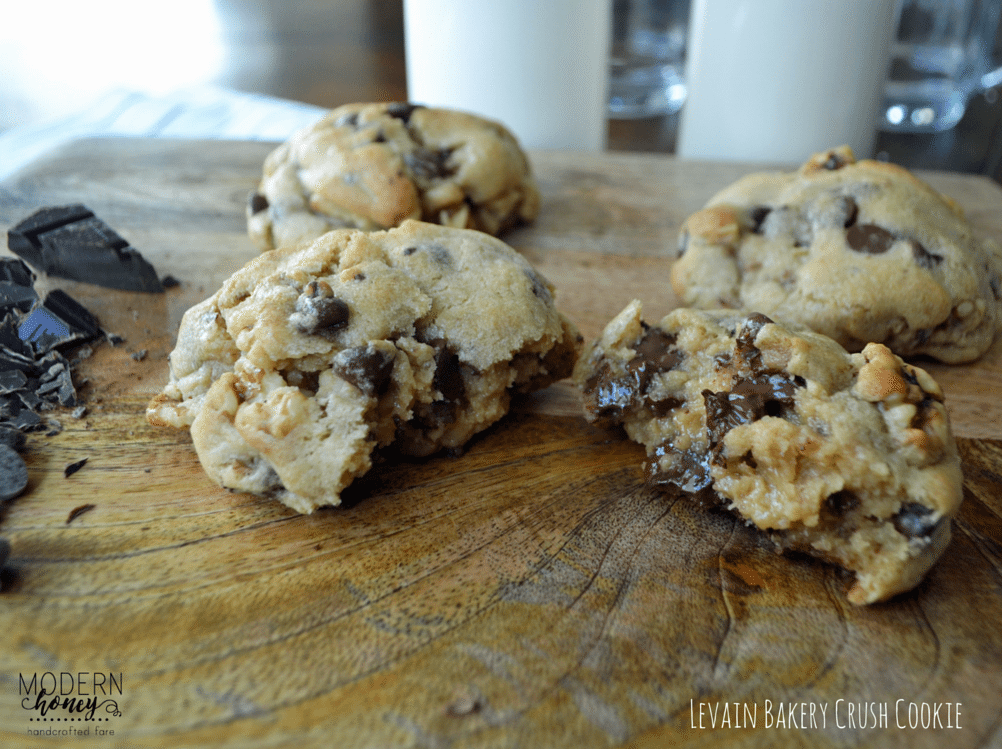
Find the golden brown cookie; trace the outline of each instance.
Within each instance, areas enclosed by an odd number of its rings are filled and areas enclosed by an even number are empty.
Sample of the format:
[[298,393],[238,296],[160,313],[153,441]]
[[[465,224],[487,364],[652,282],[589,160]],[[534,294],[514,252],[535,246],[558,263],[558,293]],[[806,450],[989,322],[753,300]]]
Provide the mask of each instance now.
[[754,309],[771,316],[801,323],[836,340],[849,350],[857,351],[870,342],[884,343],[900,356],[927,354],[948,363],[971,361],[986,351],[1002,325],[1002,251],[992,240],[977,236],[957,205],[903,168],[875,161],[856,161],[847,147],[815,155],[795,173],[752,173],[714,196],[705,208],[690,216],[681,229],[680,254],[671,271],[672,286],[685,305],[700,308]]
[[570,374],[582,341],[573,325],[555,308],[553,287],[522,257],[499,239],[477,232],[406,220],[401,227],[386,231],[336,230],[312,241],[262,254],[228,279],[217,293],[185,313],[170,361],[170,381],[163,393],[152,401],[146,414],[151,424],[190,429],[196,451],[207,474],[226,488],[275,496],[298,512],[308,513],[320,505],[338,505],[340,492],[372,466],[373,452],[391,445],[405,455],[426,456],[440,449],[456,449],[506,414],[511,394],[539,389]]
[[658,487],[689,492],[730,509],[748,523],[769,534],[780,548],[804,551],[855,572],[856,580],[847,595],[853,604],[873,603],[914,587],[945,549],[962,496],[960,462],[939,387],[925,371],[904,363],[882,344],[868,344],[861,353],[849,354],[833,340],[802,327],[778,324],[758,313],[677,309],[653,326],[642,321],[640,303],[634,302],[609,323],[599,340],[580,358],[573,377],[583,390],[586,418],[593,423],[623,426],[631,438],[647,447],[647,481]]
[[388,229],[410,218],[461,228],[477,229],[495,235],[520,222],[533,221],[539,209],[539,197],[527,158],[512,134],[498,123],[468,113],[403,103],[348,104],[332,111],[314,125],[300,131],[266,157],[262,181],[247,203],[248,233],[259,249],[265,250],[315,238],[334,228]]

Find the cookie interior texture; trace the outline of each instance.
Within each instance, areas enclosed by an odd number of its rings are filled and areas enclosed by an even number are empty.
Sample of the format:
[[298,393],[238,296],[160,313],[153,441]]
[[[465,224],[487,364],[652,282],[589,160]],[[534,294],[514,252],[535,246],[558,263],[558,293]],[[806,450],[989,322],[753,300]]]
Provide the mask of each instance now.
[[316,237],[334,228],[388,229],[413,219],[460,228],[473,228],[495,235],[518,223],[533,221],[539,210],[539,197],[528,159],[513,135],[502,124],[468,113],[403,103],[348,104],[333,110],[315,124],[300,131],[266,157],[261,183],[248,200],[247,213],[249,237],[263,251]]
[[862,353],[850,354],[830,339],[797,325],[781,325],[758,313],[676,309],[653,327],[643,321],[640,302],[633,302],[614,319],[576,365],[574,377],[582,389],[587,420],[597,424],[622,425],[631,438],[647,447],[647,481],[664,489],[681,490],[721,504],[767,534],[782,548],[803,551],[855,572],[856,580],[846,596],[856,605],[882,600],[915,586],[946,547],[962,495],[960,462],[939,387],[926,372],[905,363],[882,344],[867,344]]
[[540,388],[569,375],[583,340],[574,327],[554,306],[554,288],[522,257],[503,242],[480,232],[407,221],[398,229],[380,232],[336,230],[310,242],[261,254],[227,280],[216,294],[185,313],[170,361],[170,384],[148,406],[147,417],[152,424],[190,429],[196,451],[207,474],[225,488],[274,496],[299,512],[308,513],[320,505],[338,505],[340,492],[371,467],[374,452],[391,445],[405,455],[424,456],[443,448],[458,448],[506,413],[511,394]]
[[871,160],[856,161],[850,148],[842,147],[815,155],[795,173],[753,173],[720,192],[684,223],[680,237],[680,255],[672,269],[672,286],[685,305],[693,307],[749,309],[804,324],[831,337],[851,351],[860,351],[867,342],[883,342],[899,355],[926,354],[948,363],[974,360],[988,349],[1002,324],[1002,251],[996,243],[976,234],[956,204],[901,167]]

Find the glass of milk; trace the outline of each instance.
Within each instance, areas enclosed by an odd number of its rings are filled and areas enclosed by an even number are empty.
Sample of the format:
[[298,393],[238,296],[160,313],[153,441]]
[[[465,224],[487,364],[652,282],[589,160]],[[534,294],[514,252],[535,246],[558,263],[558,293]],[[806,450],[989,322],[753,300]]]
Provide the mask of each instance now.
[[859,158],[872,156],[895,22],[898,0],[695,0],[691,11],[687,72],[688,92],[680,123],[678,153],[681,157],[799,164],[814,152],[845,144],[850,145]]
[[404,21],[408,98],[413,103],[463,110],[499,121],[514,133],[523,147],[533,149],[603,150],[606,144],[611,15],[611,0],[404,0]]

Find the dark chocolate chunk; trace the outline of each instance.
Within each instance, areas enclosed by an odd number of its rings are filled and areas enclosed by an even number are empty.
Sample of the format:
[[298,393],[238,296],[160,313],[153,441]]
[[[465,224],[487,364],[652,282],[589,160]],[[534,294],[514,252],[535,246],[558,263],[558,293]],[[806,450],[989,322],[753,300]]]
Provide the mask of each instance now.
[[898,532],[908,538],[920,538],[930,536],[936,528],[939,522],[934,516],[933,510],[918,503],[905,503],[893,518],[893,525]]
[[31,345],[36,352],[43,353],[62,345],[94,338],[101,333],[97,320],[82,306],[62,290],[56,289],[49,293],[42,304],[31,311],[21,322],[18,328],[18,337]]
[[826,510],[836,517],[842,517],[848,512],[859,507],[860,501],[857,495],[851,491],[843,489],[828,496],[824,501],[824,505]]
[[707,389],[702,392],[705,407],[708,439],[714,461],[721,461],[724,436],[734,427],[755,421],[765,416],[784,417],[794,406],[796,385],[783,373],[764,373],[735,383],[730,392],[713,392]]
[[616,422],[627,408],[643,399],[647,406],[655,409],[655,414],[665,415],[683,403],[678,398],[668,397],[655,401],[648,396],[649,385],[656,374],[674,369],[684,360],[683,352],[674,347],[677,337],[658,328],[645,326],[645,332],[635,346],[636,355],[626,364],[626,374],[617,378],[612,377],[608,364],[603,364],[598,373],[588,380],[584,389],[585,405],[598,421]]
[[834,151],[829,153],[827,158],[821,165],[822,168],[826,170],[837,170],[845,166],[847,162]]
[[408,103],[406,102],[399,102],[395,103],[391,103],[387,108],[386,112],[391,116],[401,120],[407,125],[411,116],[415,110],[424,107],[421,105]]
[[453,402],[459,402],[465,397],[466,388],[462,373],[461,363],[457,354],[442,341],[437,341],[435,357],[436,367],[433,382],[434,387],[440,392],[445,400]]
[[249,197],[249,206],[251,214],[256,214],[266,210],[269,206],[269,202],[266,197],[257,191],[253,191]]
[[526,269],[525,273],[532,287],[533,295],[547,303],[552,303],[552,296],[547,285],[541,276],[533,269]]
[[148,292],[162,292],[163,288],[153,268],[135,248],[82,204],[61,207],[43,208],[22,221],[8,232],[8,245],[11,251],[25,259],[29,264],[49,275],[124,290]]
[[305,333],[320,335],[332,335],[347,327],[350,317],[350,308],[344,301],[334,296],[330,286],[322,281],[310,281],[296,302],[295,312],[291,319],[296,328]]
[[[695,493],[708,487],[712,482],[709,460],[709,456],[697,450],[677,451],[672,444],[665,444],[657,447],[645,463],[645,479],[649,486],[662,489],[672,486],[687,492]],[[672,459],[668,468],[662,468],[661,461],[665,456],[671,456]]]
[[361,346],[342,351],[333,359],[332,370],[340,377],[355,386],[368,397],[384,395],[390,384],[395,358],[393,354],[370,346]]
[[761,353],[753,343],[764,326],[773,322],[769,317],[760,313],[752,313],[744,320],[736,337],[735,354],[740,361],[749,369],[756,373],[761,367]]
[[88,461],[88,457],[67,465],[64,469],[64,477],[68,478],[69,477],[83,468]]
[[66,522],[67,525],[71,523],[80,516],[94,509],[96,505],[91,503],[87,503],[76,507],[71,510],[67,517]]
[[847,229],[846,236],[849,247],[855,251],[870,254],[880,254],[888,251],[893,245],[896,239],[892,233],[882,227],[872,224],[855,224]]
[[750,211],[751,225],[751,231],[756,234],[762,234],[762,225],[772,209],[767,206],[756,206]]
[[26,488],[28,481],[27,467],[19,454],[9,446],[0,444],[0,501],[7,501],[19,495]]
[[447,162],[452,153],[452,149],[442,149],[433,151],[422,147],[418,147],[403,156],[404,162],[416,177],[427,180],[447,177],[454,173],[454,169],[448,166]]
[[25,263],[17,258],[0,258],[0,317],[15,309],[21,312],[27,312],[36,302],[38,298],[33,286],[35,276]]
[[166,289],[174,288],[181,285],[181,281],[172,275],[169,274],[164,276],[161,280],[162,286]]
[[0,445],[5,446],[19,452],[24,448],[26,441],[24,434],[20,430],[4,425],[0,425]]
[[941,264],[944,260],[943,256],[928,251],[921,243],[916,240],[911,240],[912,251],[914,260],[919,267],[928,270],[932,270]]
[[23,389],[27,387],[28,381],[27,377],[23,371],[19,369],[0,370],[0,395],[12,393]]

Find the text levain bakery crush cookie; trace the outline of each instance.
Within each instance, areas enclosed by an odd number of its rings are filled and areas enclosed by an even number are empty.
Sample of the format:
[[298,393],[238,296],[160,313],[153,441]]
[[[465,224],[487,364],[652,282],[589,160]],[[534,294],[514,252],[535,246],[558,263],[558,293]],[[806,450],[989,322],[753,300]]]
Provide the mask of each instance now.
[[262,180],[248,201],[247,212],[249,236],[260,249],[266,250],[317,237],[334,228],[389,229],[411,218],[455,227],[476,229],[495,235],[520,222],[531,222],[538,214],[539,196],[527,158],[513,135],[500,124],[472,114],[405,103],[349,104],[334,110],[313,125],[298,132],[266,158]]
[[582,389],[587,420],[606,425],[622,425],[630,437],[647,448],[647,480],[654,485],[694,493],[719,503],[768,534],[780,548],[804,551],[855,572],[856,580],[846,597],[855,604],[877,602],[914,587],[945,549],[962,496],[960,462],[938,386],[925,371],[906,364],[882,344],[868,344],[861,353],[849,354],[833,340],[804,328],[779,325],[760,313],[676,309],[653,327],[642,321],[640,303],[634,302],[613,319],[575,367],[574,379]]
[[1002,324],[1002,250],[991,240],[976,234],[956,204],[901,167],[871,160],[856,162],[850,149],[843,147],[815,155],[795,173],[753,173],[723,190],[684,223],[680,237],[680,255],[671,269],[672,286],[687,307],[753,309],[781,319],[798,322],[831,337],[853,352],[870,342],[884,343],[900,356],[926,354],[948,363],[971,361],[987,351]]
[[399,228],[381,232],[337,229],[313,241],[264,253],[229,278],[215,295],[186,312],[170,360],[170,380],[164,392],[150,403],[146,416],[152,424],[189,428],[200,460],[208,475],[226,488],[273,496],[299,512],[339,503],[339,493],[372,465],[374,451],[392,445],[405,455],[426,456],[442,448],[455,449],[506,414],[511,394],[539,389],[570,374],[583,340],[574,327],[554,306],[554,288],[522,257],[500,240],[480,232],[407,221]]

